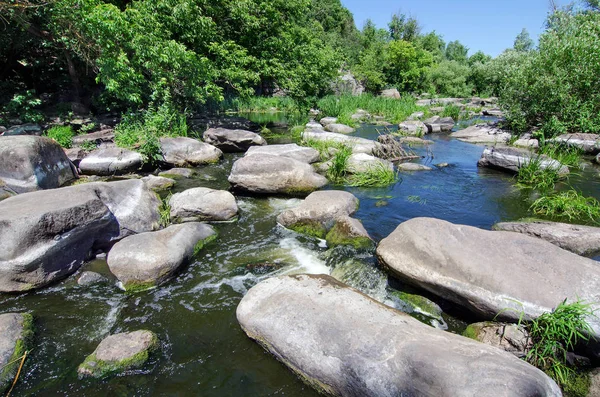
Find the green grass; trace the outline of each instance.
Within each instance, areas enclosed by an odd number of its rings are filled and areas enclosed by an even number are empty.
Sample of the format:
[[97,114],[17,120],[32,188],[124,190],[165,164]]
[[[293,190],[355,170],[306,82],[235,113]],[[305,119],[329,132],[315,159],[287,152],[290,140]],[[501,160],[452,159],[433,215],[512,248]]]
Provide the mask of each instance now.
[[71,126],[54,126],[47,131],[47,136],[51,139],[55,141],[64,148],[71,148],[73,143],[73,137],[75,134]]
[[334,183],[339,184],[343,184],[346,180],[348,172],[348,160],[352,154],[352,148],[348,146],[344,145],[338,145],[337,150],[331,159],[331,165],[328,170],[327,175],[328,179]]
[[362,109],[374,116],[383,116],[388,121],[394,123],[398,123],[403,121],[414,112],[422,109],[416,106],[414,98],[407,96],[400,99],[394,99],[378,97],[368,94],[364,94],[359,96],[344,95],[340,96],[331,95],[324,97],[317,102],[317,108],[322,111],[322,116],[337,117],[340,123],[344,123],[356,124],[351,119],[351,115],[355,113],[357,109]]
[[458,121],[461,117],[461,109],[458,105],[450,104],[445,106],[443,112],[441,113],[441,117],[451,117],[455,120],[453,121]]
[[170,225],[171,219],[171,207],[169,203],[170,200],[172,196],[172,193],[169,193],[165,198],[161,199],[161,204],[159,208],[159,212],[160,216],[159,225],[160,223],[161,227],[165,228]]
[[242,98],[234,98],[221,102],[221,108],[229,112],[264,112],[266,113],[275,111],[292,112],[296,112],[300,111],[300,106],[296,101],[288,97],[268,97],[252,96],[254,97]]
[[530,210],[537,216],[543,216],[560,220],[564,220],[574,223],[587,223],[598,224],[600,220],[600,203],[594,197],[585,197],[578,191],[572,189],[570,190],[539,198],[531,205]]
[[301,142],[303,146],[311,147],[315,149],[319,152],[321,161],[326,161],[330,159],[334,156],[334,152],[344,148],[348,148],[350,147],[341,142],[329,140],[306,139]]
[[349,175],[346,179],[349,186],[358,187],[383,187],[391,185],[398,181],[398,173],[381,163],[376,163],[370,167],[364,172],[360,172]]
[[548,191],[554,188],[555,185],[561,177],[557,169],[552,167],[543,167],[542,165],[544,160],[541,155],[538,155],[533,157],[526,163],[522,165],[519,169],[516,177],[519,185],[529,187],[543,191]]
[[571,167],[581,167],[581,157],[583,154],[583,150],[574,146],[564,144],[560,144],[546,143],[540,147],[538,153],[546,155],[558,161],[562,164]]
[[96,141],[92,140],[87,140],[89,141],[85,141],[80,145],[82,149],[88,152],[90,152],[96,149],[98,145],[97,145]]

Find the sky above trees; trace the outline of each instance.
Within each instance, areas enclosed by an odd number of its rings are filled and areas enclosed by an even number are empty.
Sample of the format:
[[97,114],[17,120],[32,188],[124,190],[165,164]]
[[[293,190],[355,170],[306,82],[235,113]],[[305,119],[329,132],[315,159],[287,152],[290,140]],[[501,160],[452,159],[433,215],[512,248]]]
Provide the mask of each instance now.
[[[354,14],[356,25],[360,29],[368,18],[372,19],[379,28],[387,28],[392,15],[398,11],[416,18],[422,26],[424,32],[434,30],[443,36],[446,42],[458,40],[470,49],[470,56],[479,50],[496,57],[505,49],[513,46],[515,38],[525,27],[537,44],[538,35],[543,32],[545,19],[550,8],[550,0],[507,0],[492,2],[476,0],[404,0],[400,1],[388,0],[342,0],[343,4]],[[554,0],[559,7],[568,4],[569,0]]]

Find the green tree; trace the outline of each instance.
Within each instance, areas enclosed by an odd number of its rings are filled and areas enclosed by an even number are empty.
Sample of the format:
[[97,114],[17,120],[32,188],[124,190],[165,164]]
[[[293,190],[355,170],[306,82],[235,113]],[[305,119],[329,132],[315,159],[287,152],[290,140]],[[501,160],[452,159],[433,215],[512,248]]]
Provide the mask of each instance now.
[[492,60],[492,57],[486,54],[481,51],[477,51],[477,52],[470,57],[469,56],[468,63],[471,67],[472,66],[477,63],[485,64]]
[[445,54],[447,60],[451,61],[455,61],[461,64],[466,64],[468,60],[468,50],[470,50],[457,40],[449,42],[446,48]]
[[427,51],[407,41],[401,40],[393,40],[388,44],[386,61],[387,65],[385,71],[388,82],[396,87],[400,90],[410,92],[422,89],[425,85],[425,74],[427,69],[433,62],[433,56]]
[[417,20],[411,17],[407,17],[405,14],[399,13],[394,13],[392,18],[389,24],[388,23],[389,28],[390,36],[392,40],[402,40],[412,42],[416,40],[420,36],[421,27]]
[[434,31],[430,32],[430,33],[420,36],[418,40],[420,46],[425,50],[429,52],[433,55],[435,62],[438,63],[445,58],[445,52],[446,44],[441,36]]
[[456,61],[445,60],[429,69],[427,78],[430,84],[430,88],[434,93],[445,96],[456,97],[465,97],[472,94],[472,87],[467,84],[470,71],[469,67]]
[[514,42],[514,50],[524,52],[533,50],[535,45],[528,32],[524,27],[520,34],[516,38]]

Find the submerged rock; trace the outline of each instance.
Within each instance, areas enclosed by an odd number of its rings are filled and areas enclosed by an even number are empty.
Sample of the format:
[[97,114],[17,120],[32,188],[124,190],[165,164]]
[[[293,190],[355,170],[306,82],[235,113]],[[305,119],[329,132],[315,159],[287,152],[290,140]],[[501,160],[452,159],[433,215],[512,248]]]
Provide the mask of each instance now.
[[415,294],[399,291],[391,291],[389,294],[394,304],[393,306],[400,309],[402,311],[409,314],[415,313],[434,321],[429,321],[428,323],[440,329],[446,329],[447,325],[442,317],[443,312],[439,305],[425,297]]
[[450,136],[464,142],[475,143],[500,144],[506,144],[511,138],[511,133],[507,131],[500,129],[495,126],[485,124],[487,125],[476,125],[451,133]]
[[480,323],[470,324],[463,333],[463,335],[470,338],[491,346],[494,346],[510,353],[520,358],[524,358],[532,345],[529,334],[523,325],[512,324],[492,322],[482,322]]
[[481,158],[478,162],[478,166],[486,167],[490,167],[510,172],[517,173],[521,167],[526,166],[532,162],[538,163],[540,169],[551,169],[555,170],[561,175],[565,175],[569,173],[568,167],[563,165],[559,162],[544,155],[537,155],[532,153],[527,150],[507,147],[487,148],[483,151]]
[[493,226],[494,230],[506,231],[522,233],[527,235],[545,240],[566,250],[573,252],[579,255],[590,256],[600,253],[600,228],[588,226],[569,224],[554,222],[533,220],[524,222],[505,222],[499,223]]
[[301,137],[305,140],[332,141],[345,144],[352,148],[352,153],[362,153],[373,154],[381,145],[374,141],[368,139],[356,137],[330,132],[304,131]]
[[216,238],[216,232],[211,226],[201,223],[194,222],[177,225],[173,225],[159,231],[143,233],[128,237],[115,244],[108,254],[107,263],[112,273],[119,279],[126,291],[135,292],[157,286],[169,278],[195,254],[200,249],[207,243]]
[[258,145],[258,146],[267,144],[264,138],[254,132],[243,130],[231,130],[223,128],[211,128],[204,132],[203,137],[204,141],[213,145],[225,152],[245,152],[249,147]]
[[86,358],[84,362],[78,367],[78,373],[80,377],[89,377],[100,378],[108,375],[117,374],[121,374],[129,370],[138,368],[144,365],[147,361],[151,352],[158,348],[158,338],[153,332],[145,330],[140,330],[128,333],[122,333],[111,335],[102,340],[94,352]]
[[173,222],[210,221],[226,221],[230,220],[236,216],[238,212],[238,208],[235,198],[230,192],[222,190],[217,190],[201,187],[186,190],[171,197],[168,204],[171,206],[170,217]]
[[33,318],[30,314],[24,313],[6,313],[0,315],[0,392],[2,392],[10,386],[17,372],[20,365],[20,359],[26,351],[30,349],[34,333],[33,324]]
[[250,147],[246,153],[246,156],[257,155],[262,155],[266,154],[271,155],[287,157],[310,164],[319,161],[319,152],[315,149],[308,147],[303,147],[296,144],[274,144],[276,145],[257,146]]
[[159,201],[155,194],[149,190],[140,179],[106,183],[91,183],[75,186],[23,194],[0,201],[0,237],[3,247],[0,251],[0,292],[12,292],[25,291],[44,286],[54,281],[67,276],[76,271],[90,255],[93,247],[102,246],[132,234],[158,229],[160,216],[158,212]]
[[248,156],[237,160],[233,165],[230,175],[228,179],[234,189],[253,193],[266,194],[276,194],[305,195],[326,185],[328,180],[314,171],[312,165],[287,157],[265,154]]
[[195,139],[184,137],[177,137],[175,138],[161,138],[160,141],[161,150],[166,163],[176,167],[192,167],[200,165],[210,164],[218,162],[222,156],[222,151],[214,146],[207,143],[201,142]]
[[82,174],[87,175],[97,175],[102,176],[121,175],[139,170],[142,166],[143,162],[143,158],[141,154],[130,150],[115,147],[115,148],[102,149],[93,151],[80,161],[79,166]]
[[425,165],[416,163],[409,162],[407,163],[401,163],[397,165],[398,170],[405,171],[430,171],[434,169]]
[[83,286],[87,286],[96,284],[100,284],[108,282],[108,279],[100,274],[92,271],[83,271],[77,280],[77,284]]
[[573,133],[571,134],[566,134],[547,140],[551,143],[565,144],[571,146],[577,147],[584,151],[585,153],[590,154],[600,154],[600,136],[596,134],[582,133]]
[[329,231],[325,237],[327,244],[331,247],[341,245],[351,245],[357,249],[370,247],[373,245],[373,241],[360,221],[348,216],[342,216],[337,218],[333,227]]
[[[380,242],[376,252],[380,260],[393,274],[401,279],[466,308],[485,319],[498,318],[502,320],[515,321],[533,319],[555,307],[566,299],[570,301],[582,300],[591,304],[594,309],[600,306],[600,268],[595,261],[581,257],[540,239],[516,233],[499,231],[489,231],[430,218],[414,218],[399,225],[394,232]],[[600,335],[600,319],[590,317],[589,321],[596,336]]]
[[45,189],[52,189],[57,188],[78,177],[74,167],[59,144],[47,138],[43,137],[21,135],[23,136],[0,136],[0,179],[4,180],[7,187],[17,193],[22,193]]
[[237,319],[244,331],[315,389],[326,394],[340,396],[386,396],[415,395],[475,396],[483,394],[493,396],[561,396],[561,391],[555,383],[541,371],[508,353],[463,337],[429,327],[403,313],[385,306],[328,276],[299,275],[270,278],[253,287],[244,297],[237,308]]

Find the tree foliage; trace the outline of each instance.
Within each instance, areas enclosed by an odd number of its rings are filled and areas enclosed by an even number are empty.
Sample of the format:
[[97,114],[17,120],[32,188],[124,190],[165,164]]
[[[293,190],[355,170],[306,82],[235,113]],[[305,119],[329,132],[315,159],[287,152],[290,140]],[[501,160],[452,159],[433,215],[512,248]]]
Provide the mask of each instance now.
[[525,52],[533,50],[534,46],[535,45],[528,32],[524,27],[520,33],[515,39],[513,48],[517,51]]

